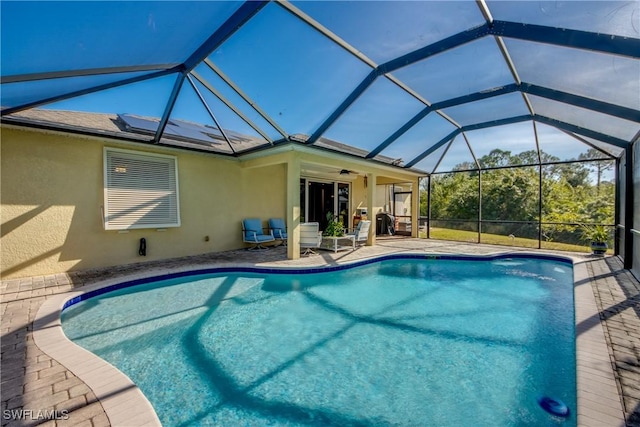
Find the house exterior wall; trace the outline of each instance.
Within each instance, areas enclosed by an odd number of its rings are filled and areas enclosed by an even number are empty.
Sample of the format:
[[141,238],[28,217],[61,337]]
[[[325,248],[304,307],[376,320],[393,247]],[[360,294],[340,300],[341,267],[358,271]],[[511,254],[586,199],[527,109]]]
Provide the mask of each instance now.
[[[348,157],[291,146],[238,159],[224,158],[214,155],[58,132],[3,126],[0,156],[1,191],[0,195],[2,232],[0,265],[2,278],[25,277],[112,266],[236,249],[246,247],[241,238],[241,222],[243,218],[254,217],[262,219],[265,226],[269,217],[281,217],[293,226],[293,237],[299,220],[299,209],[291,204],[299,198],[300,167],[297,176],[287,178],[288,164],[316,163],[331,167],[356,169],[367,175],[367,187],[363,174],[351,181],[352,215],[359,208],[369,208],[369,219],[375,220],[375,213],[383,207],[375,205],[375,188],[377,180],[403,182],[415,179],[415,174],[364,163]],[[177,158],[181,227],[159,229],[104,230],[102,208],[104,204],[104,147],[124,148],[128,150],[172,155]],[[146,239],[146,256],[139,256],[138,251],[141,237]],[[295,242],[287,256],[295,258],[299,255]]]
[[[241,239],[241,221],[243,217],[255,216],[266,220],[270,216],[284,216],[286,207],[285,169],[282,163],[244,171],[239,162],[204,154],[120,144],[109,141],[64,134],[3,128],[0,167],[2,191],[0,195],[2,228],[1,247],[1,273],[3,278],[22,277],[125,264],[241,248],[245,246]],[[181,226],[160,231],[153,229],[139,229],[122,232],[104,230],[101,211],[103,204],[103,150],[105,146],[175,155],[178,163]],[[144,237],[147,242],[147,256],[138,256],[139,240]]]
[[[380,202],[374,191],[373,197],[369,197],[367,188],[376,188],[376,184],[408,183],[407,182],[417,183],[418,175],[414,172],[406,172],[394,167],[392,171],[389,167],[379,166],[373,163],[363,164],[362,161],[355,160],[351,157],[342,156],[324,151],[309,152],[303,148],[297,149],[282,149],[286,151],[264,157],[243,161],[243,167],[249,169],[257,168],[278,163],[287,163],[293,155],[304,165],[312,165],[317,164],[337,170],[346,169],[358,171],[358,176],[346,179],[336,174],[329,176],[319,176],[306,174],[303,170],[303,175],[311,179],[316,178],[329,181],[346,182],[351,182],[351,215],[355,215],[357,208],[369,208],[369,217],[375,219],[375,214],[382,210],[384,206]],[[364,175],[369,176],[366,187]],[[416,192],[416,201],[418,196]]]
[[[247,170],[243,170],[241,182],[242,186],[242,193],[234,196],[242,198],[243,202],[241,218],[255,217],[263,219],[264,225],[266,228],[268,218],[277,217],[284,218],[286,209],[286,164],[282,163]],[[241,227],[240,221],[237,227]]]

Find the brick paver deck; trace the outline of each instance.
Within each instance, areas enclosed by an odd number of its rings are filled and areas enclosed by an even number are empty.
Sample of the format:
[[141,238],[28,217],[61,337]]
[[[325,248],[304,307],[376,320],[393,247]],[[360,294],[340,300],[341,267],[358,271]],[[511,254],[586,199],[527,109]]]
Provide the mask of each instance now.
[[587,263],[587,267],[590,271],[590,276],[594,278],[594,291],[608,346],[612,359],[618,387],[622,400],[628,426],[640,427],[640,284],[628,270],[624,270],[619,259],[611,257],[600,261]]
[[[286,260],[286,250],[279,248],[261,252],[233,251],[172,260],[136,264],[114,268],[92,270],[41,277],[2,281],[0,286],[1,342],[1,364],[2,426],[28,426],[35,425],[58,426],[120,426],[125,418],[109,409],[106,414],[103,405],[119,398],[117,394],[128,392],[119,388],[105,399],[103,390],[93,390],[71,371],[79,371],[77,366],[66,366],[42,351],[34,342],[34,320],[39,309],[47,301],[73,291],[78,291],[104,281],[117,281],[137,277],[205,267],[236,265],[283,266],[330,265],[388,253],[407,252],[485,254],[509,251],[513,248],[415,239],[379,240],[374,247],[362,247],[352,252],[326,253],[297,260]],[[578,346],[578,425],[598,427],[624,426],[623,412],[628,427],[640,427],[640,286],[629,272],[625,271],[617,258],[595,258],[573,254],[577,262],[575,271],[585,271],[583,279],[576,276],[576,294],[583,293],[588,302],[576,307]],[[136,424],[136,413],[131,413],[127,425]],[[42,326],[58,319],[40,319]],[[39,336],[45,336],[47,331],[38,331]],[[593,307],[589,307],[588,298],[593,300]],[[115,383],[105,381],[107,386]]]

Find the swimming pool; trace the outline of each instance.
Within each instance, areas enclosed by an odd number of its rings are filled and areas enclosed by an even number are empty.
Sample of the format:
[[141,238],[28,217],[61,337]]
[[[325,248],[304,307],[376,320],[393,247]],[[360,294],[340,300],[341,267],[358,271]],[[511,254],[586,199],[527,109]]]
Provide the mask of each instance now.
[[[104,290],[70,301],[62,316],[64,330],[69,338],[118,367],[132,379],[148,397],[164,425],[440,425],[575,425],[576,394],[572,264],[551,259],[517,257],[484,259],[465,257],[403,257],[310,274],[278,271],[263,272],[256,269],[226,270],[144,283],[97,295]],[[573,412],[568,419],[555,418],[542,410],[537,401],[540,396],[552,396],[565,402]]]

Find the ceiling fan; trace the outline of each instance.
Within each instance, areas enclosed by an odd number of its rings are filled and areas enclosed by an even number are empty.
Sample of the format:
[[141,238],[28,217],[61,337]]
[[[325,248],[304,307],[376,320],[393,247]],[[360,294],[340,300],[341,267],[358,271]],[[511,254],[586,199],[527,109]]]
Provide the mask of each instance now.
[[323,176],[326,178],[334,178],[338,176],[342,179],[355,179],[359,175],[358,171],[333,166],[325,165],[303,165],[302,171],[308,175],[313,176]]

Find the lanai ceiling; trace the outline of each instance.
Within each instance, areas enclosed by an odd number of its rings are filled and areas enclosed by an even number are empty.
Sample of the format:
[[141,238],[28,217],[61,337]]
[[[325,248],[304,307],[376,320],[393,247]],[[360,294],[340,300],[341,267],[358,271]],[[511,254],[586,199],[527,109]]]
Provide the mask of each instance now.
[[3,123],[63,129],[88,134],[104,134],[106,128],[90,112],[109,118],[108,125],[118,127],[113,135],[147,144],[172,145],[236,156],[286,143],[304,144],[429,173],[451,170],[464,161],[482,167],[479,159],[496,148],[517,153],[533,151],[532,163],[571,160],[593,148],[603,158],[618,157],[640,134],[640,1],[323,1],[69,2],[1,1],[1,112]]

